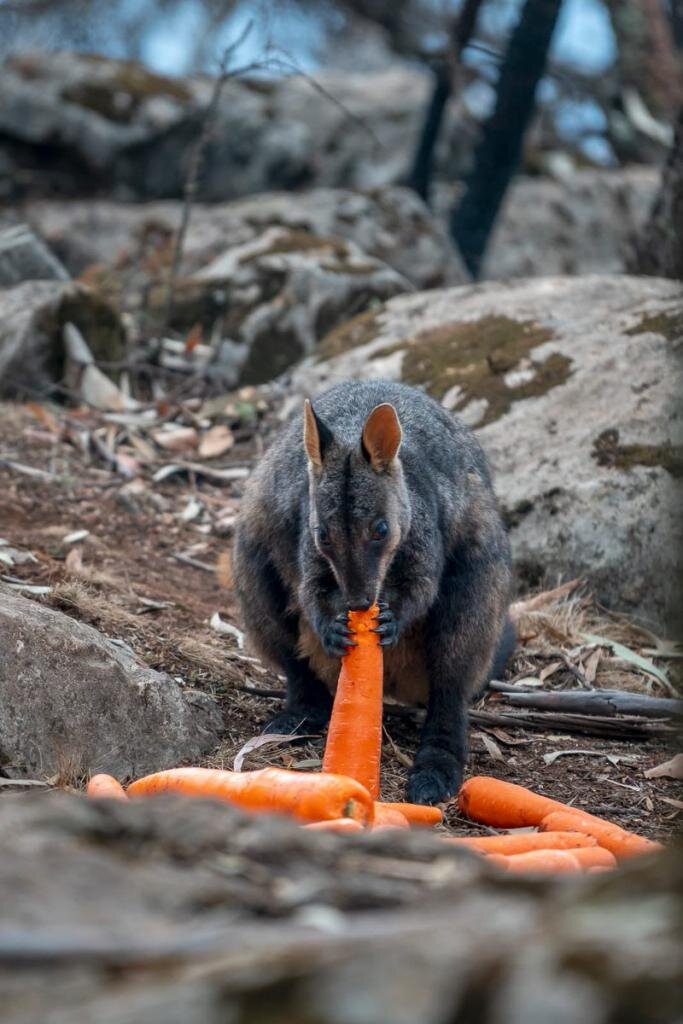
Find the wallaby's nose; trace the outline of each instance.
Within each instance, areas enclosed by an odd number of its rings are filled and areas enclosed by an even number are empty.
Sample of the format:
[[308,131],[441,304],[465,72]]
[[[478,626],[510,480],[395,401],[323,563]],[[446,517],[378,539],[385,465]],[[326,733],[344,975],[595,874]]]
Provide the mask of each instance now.
[[353,611],[363,611],[368,609],[373,604],[372,598],[365,595],[349,600],[349,609]]

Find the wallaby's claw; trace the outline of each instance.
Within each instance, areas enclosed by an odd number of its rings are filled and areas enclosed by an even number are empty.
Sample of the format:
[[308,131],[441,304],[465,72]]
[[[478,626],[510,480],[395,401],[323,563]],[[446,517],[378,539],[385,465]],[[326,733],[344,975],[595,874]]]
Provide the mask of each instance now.
[[396,643],[398,639],[399,630],[398,623],[394,614],[385,601],[379,601],[378,604],[380,611],[376,618],[378,626],[372,631],[381,636],[380,643],[381,646],[390,646]]
[[348,626],[346,612],[342,612],[326,623],[321,630],[320,637],[325,653],[333,657],[341,658],[346,654],[349,648],[357,646],[353,639],[353,633]]

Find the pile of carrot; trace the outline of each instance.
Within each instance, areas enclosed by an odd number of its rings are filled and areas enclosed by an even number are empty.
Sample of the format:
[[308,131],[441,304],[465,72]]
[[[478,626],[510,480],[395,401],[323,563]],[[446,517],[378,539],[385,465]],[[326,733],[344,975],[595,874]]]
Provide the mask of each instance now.
[[[349,626],[356,640],[343,659],[320,774],[272,768],[244,772],[188,767],[157,772],[131,783],[126,791],[114,777],[100,774],[92,777],[86,790],[89,797],[125,800],[169,791],[222,800],[252,812],[289,815],[309,830],[341,833],[415,827],[431,827],[442,823],[443,815],[439,808],[403,803],[388,803],[379,801],[382,724],[383,661],[381,644],[374,630],[378,609],[376,605],[366,611],[349,611]],[[536,828],[533,832],[443,839],[447,843],[472,850],[509,873],[560,873],[607,871],[625,858],[660,848],[658,844],[630,833],[616,825],[513,784],[482,776],[469,779],[458,793],[459,810],[472,820],[501,829]]]
[[480,823],[504,829],[534,827],[538,831],[476,838],[454,838],[447,842],[475,849],[508,871],[558,872],[608,869],[629,858],[661,849],[661,844],[637,835],[615,824],[570,806],[535,793],[518,785],[479,775],[464,783],[458,796],[459,809],[469,818]]

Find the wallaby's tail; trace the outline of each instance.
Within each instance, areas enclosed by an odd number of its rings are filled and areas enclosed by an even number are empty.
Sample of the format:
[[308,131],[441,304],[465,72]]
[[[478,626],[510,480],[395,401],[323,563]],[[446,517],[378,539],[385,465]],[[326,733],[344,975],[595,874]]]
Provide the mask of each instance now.
[[502,679],[505,668],[509,659],[515,650],[517,639],[515,628],[510,618],[506,619],[489,675],[489,679]]

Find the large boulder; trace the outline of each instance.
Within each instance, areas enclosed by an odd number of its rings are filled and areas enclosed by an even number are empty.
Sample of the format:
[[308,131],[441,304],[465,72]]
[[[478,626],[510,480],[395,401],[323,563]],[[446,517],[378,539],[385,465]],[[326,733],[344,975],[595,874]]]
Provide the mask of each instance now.
[[[274,192],[226,203],[194,204],[183,246],[181,273],[193,273],[230,247],[253,241],[270,228],[278,227],[292,232],[351,241],[367,255],[382,261],[420,288],[466,282],[467,275],[454,249],[424,203],[409,188],[389,187],[370,191],[322,188],[301,192]],[[116,263],[127,276],[152,242],[166,243],[181,221],[182,205],[176,201],[153,202],[142,205],[101,200],[57,201],[44,200],[26,204],[24,211],[36,231],[57,251],[72,274],[78,275],[91,264],[113,267]]]
[[[0,195],[94,195],[114,192],[118,198],[141,199],[181,197],[193,144],[200,134],[215,85],[208,77],[176,79],[156,74],[139,64],[82,54],[42,52],[11,57],[0,70],[0,134],[3,171]],[[286,76],[271,80],[237,77],[224,81],[215,109],[213,128],[205,146],[198,198],[216,201],[274,189],[318,185],[372,188],[398,181],[408,164],[430,87],[430,76],[414,69],[398,67],[374,74],[322,73],[316,76],[317,87],[305,76]]]
[[536,276],[619,273],[624,271],[632,259],[633,240],[647,220],[658,187],[659,173],[655,167],[634,167],[615,170],[577,170],[559,180],[549,178],[520,176],[512,183],[491,238],[484,263],[483,277],[492,280]]
[[77,777],[85,772],[107,771],[121,778],[137,776],[198,758],[216,745],[222,720],[217,708],[205,695],[185,693],[175,680],[140,663],[125,645],[111,641],[95,629],[59,612],[0,588],[0,766],[44,777],[60,772]]
[[683,340],[683,289],[675,282],[651,278],[597,276],[582,278],[551,278],[458,288],[399,297],[331,332],[321,343],[318,356],[308,360],[286,380],[293,401],[342,379],[384,377],[421,386],[476,429],[495,470],[496,488],[508,521],[515,560],[523,580],[534,585],[546,578],[586,576],[601,600],[613,608],[630,611],[652,624],[673,630],[681,623],[681,594],[683,431],[680,401],[681,378],[680,347]]
[[223,804],[172,797],[116,803],[53,793],[49,796],[0,797],[0,995],[4,1024],[62,1024],[73,1021],[215,1024],[258,1022],[262,1024],[444,1024],[461,1019],[486,1024],[608,1024],[617,1020],[671,1024],[680,1019],[681,952],[681,850],[639,860],[607,875],[536,879],[504,876],[467,851],[452,848],[434,836],[408,831],[339,837],[307,832],[289,822],[243,816]]
[[79,328],[96,359],[112,363],[120,360],[124,354],[125,331],[119,316],[108,302],[94,292],[80,285],[51,280],[30,280],[0,291],[0,397],[25,398],[48,393],[51,387],[63,378],[65,359],[62,327],[69,322]]

